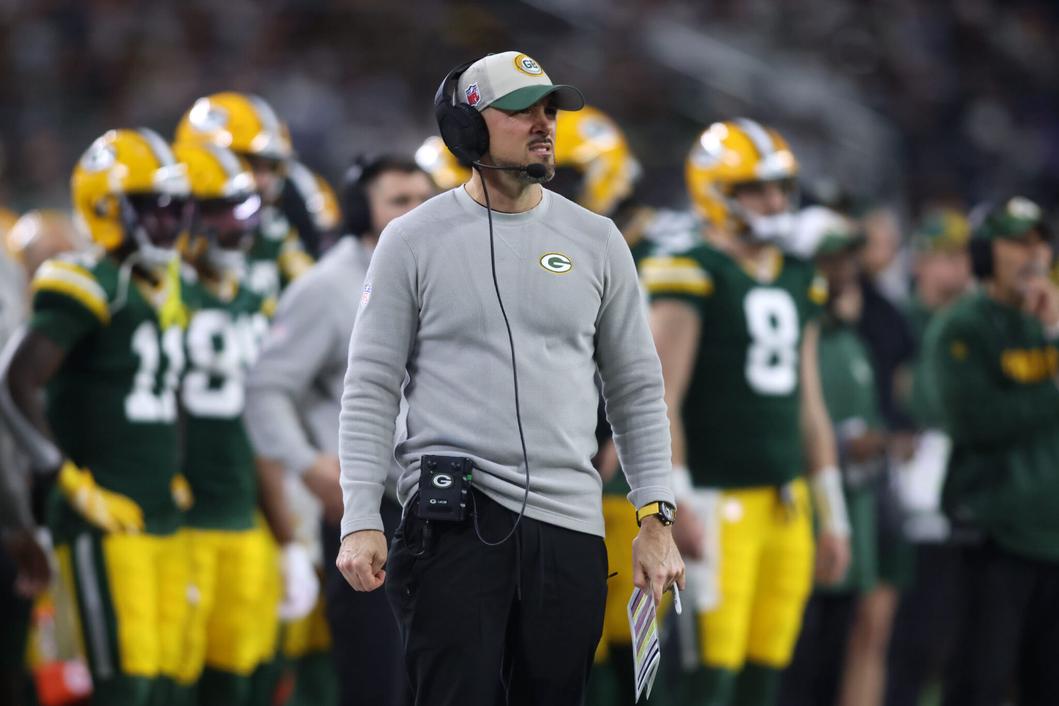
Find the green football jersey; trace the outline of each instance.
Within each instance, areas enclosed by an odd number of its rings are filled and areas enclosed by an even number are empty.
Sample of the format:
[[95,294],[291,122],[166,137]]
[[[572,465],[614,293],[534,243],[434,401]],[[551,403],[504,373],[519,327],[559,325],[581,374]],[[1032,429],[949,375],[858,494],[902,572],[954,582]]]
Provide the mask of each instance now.
[[800,475],[804,468],[800,423],[800,350],[805,324],[817,315],[826,297],[826,284],[810,264],[777,251],[768,283],[755,278],[728,254],[705,242],[681,254],[647,258],[641,265],[642,282],[652,301],[679,300],[689,304],[700,314],[702,325],[693,371],[682,410],[688,466],[695,484],[708,487],[739,488],[783,484]]
[[168,533],[178,526],[179,516],[169,485],[179,466],[176,389],[184,366],[183,332],[178,324],[162,326],[158,312],[164,297],[180,295],[153,288],[127,271],[124,277],[115,262],[101,254],[62,255],[41,265],[33,281],[34,298],[30,328],[49,338],[67,352],[59,370],[46,387],[46,414],[62,452],[79,466],[89,469],[100,486],[128,496],[142,508],[148,533]]
[[260,342],[267,330],[266,300],[235,282],[226,283],[231,290],[221,297],[199,280],[185,285],[185,297],[190,311],[186,339],[187,370],[181,385],[180,398],[185,414],[185,450],[182,466],[196,500],[185,518],[190,526],[207,529],[247,529],[253,526],[257,495],[256,475],[253,450],[243,424],[245,400],[245,376],[257,356]]
[[246,288],[265,298],[277,298],[282,290],[291,281],[306,271],[312,264],[312,258],[305,252],[297,233],[279,209],[270,206],[263,209],[259,228],[247,258],[247,274],[245,280]]
[[[702,241],[702,220],[692,212],[644,208],[632,220],[623,233],[626,237],[635,263],[638,269],[642,261],[649,256],[687,250]],[[605,493],[627,495],[631,489],[624,474],[619,470],[603,489]]]

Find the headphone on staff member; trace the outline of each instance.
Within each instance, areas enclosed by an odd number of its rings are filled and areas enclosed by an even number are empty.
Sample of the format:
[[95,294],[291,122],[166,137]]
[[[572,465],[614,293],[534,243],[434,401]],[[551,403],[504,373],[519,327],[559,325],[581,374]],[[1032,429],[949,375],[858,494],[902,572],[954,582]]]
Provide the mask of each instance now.
[[408,173],[420,172],[430,177],[414,160],[394,154],[385,154],[370,158],[363,155],[358,155],[345,173],[342,184],[340,200],[344,221],[343,231],[358,238],[373,229],[373,215],[368,190],[371,184],[382,174],[389,171]]
[[457,101],[456,94],[460,77],[476,60],[463,63],[451,70],[442,81],[435,95],[434,102],[435,115],[441,137],[447,147],[460,161],[480,169],[523,172],[532,178],[537,179],[543,178],[547,171],[544,165],[536,163],[518,166],[504,167],[482,163],[481,159],[488,152],[490,143],[488,130],[485,120],[477,109],[469,104]]
[[476,108],[466,103],[459,102],[455,97],[460,77],[475,61],[468,61],[452,69],[441,82],[434,99],[434,110],[441,137],[451,152],[461,161],[468,164],[478,163],[489,150],[489,134],[484,118]]

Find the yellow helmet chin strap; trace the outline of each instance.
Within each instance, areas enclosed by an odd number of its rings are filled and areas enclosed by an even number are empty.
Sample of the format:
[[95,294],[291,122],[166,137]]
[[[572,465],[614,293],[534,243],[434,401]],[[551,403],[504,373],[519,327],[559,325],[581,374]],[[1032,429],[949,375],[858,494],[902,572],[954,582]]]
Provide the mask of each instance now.
[[181,260],[179,256],[174,256],[167,265],[165,275],[165,298],[158,312],[159,322],[163,331],[174,325],[185,329],[188,324],[188,312],[182,298],[180,270],[181,266]]

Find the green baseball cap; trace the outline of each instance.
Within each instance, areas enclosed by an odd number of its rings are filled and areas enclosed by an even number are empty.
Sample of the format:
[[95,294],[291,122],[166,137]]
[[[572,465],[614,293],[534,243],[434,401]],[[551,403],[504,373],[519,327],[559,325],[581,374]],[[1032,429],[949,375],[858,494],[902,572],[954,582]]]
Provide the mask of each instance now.
[[1045,220],[1043,211],[1038,204],[1027,198],[1020,196],[1016,196],[999,205],[978,207],[973,215],[977,223],[972,233],[972,238],[992,240],[997,238],[1020,239],[1028,232],[1035,229],[1046,237],[1050,234]]

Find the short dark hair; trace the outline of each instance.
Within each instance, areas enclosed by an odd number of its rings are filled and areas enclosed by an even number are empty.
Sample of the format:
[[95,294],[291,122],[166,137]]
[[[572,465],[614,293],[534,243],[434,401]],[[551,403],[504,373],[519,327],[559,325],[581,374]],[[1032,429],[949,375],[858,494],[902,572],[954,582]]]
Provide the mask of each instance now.
[[344,219],[344,232],[359,236],[371,228],[371,214],[367,194],[367,188],[386,172],[398,172],[407,174],[420,173],[429,178],[429,174],[418,165],[413,159],[395,154],[385,154],[372,158],[358,156],[347,170],[342,185],[341,202]]

